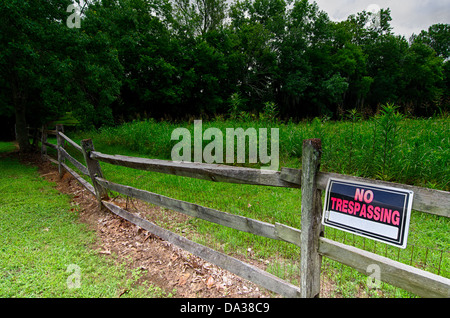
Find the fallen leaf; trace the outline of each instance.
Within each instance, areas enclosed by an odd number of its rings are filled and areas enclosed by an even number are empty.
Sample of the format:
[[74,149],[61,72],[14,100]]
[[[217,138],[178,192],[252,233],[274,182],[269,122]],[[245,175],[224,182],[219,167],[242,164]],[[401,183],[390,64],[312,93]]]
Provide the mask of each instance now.
[[211,289],[209,288],[213,287],[214,283],[214,280],[212,276],[211,276],[207,279],[206,284],[208,289]]
[[183,275],[181,275],[181,277],[179,279],[178,285],[181,286],[185,285],[190,276],[190,275],[191,274],[187,273]]
[[222,281],[223,279],[223,283],[225,286],[229,286],[232,285],[232,280],[228,277],[224,275],[223,274]]

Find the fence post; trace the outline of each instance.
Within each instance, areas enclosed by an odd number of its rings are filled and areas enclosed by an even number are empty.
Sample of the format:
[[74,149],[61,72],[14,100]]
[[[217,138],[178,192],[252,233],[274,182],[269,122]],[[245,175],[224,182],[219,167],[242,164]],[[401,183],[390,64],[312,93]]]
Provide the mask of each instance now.
[[47,147],[45,144],[47,141],[48,134],[47,133],[47,126],[45,125],[42,126],[41,137],[41,156],[44,161],[47,154]]
[[91,139],[86,139],[81,141],[81,145],[84,157],[89,174],[95,190],[97,199],[101,208],[102,205],[100,201],[108,199],[108,195],[106,189],[99,184],[94,178],[97,177],[103,178],[103,177],[100,165],[98,161],[90,158],[90,152],[95,150],[93,143]]
[[301,297],[306,298],[310,298],[319,297],[320,289],[320,277],[322,256],[318,253],[319,242],[319,238],[323,233],[323,228],[321,224],[322,213],[321,190],[317,190],[316,178],[320,168],[321,154],[321,139],[310,139],[303,142],[302,159],[302,168],[301,191],[302,196],[301,207],[301,272],[300,283]]
[[59,150],[64,147],[65,140],[59,135],[60,131],[62,134],[64,131],[63,125],[59,125],[61,124],[57,125],[56,126],[57,145],[58,163],[59,176],[60,180],[63,176],[63,173],[64,171],[62,166],[61,163],[65,162],[65,158],[63,158],[62,152]]

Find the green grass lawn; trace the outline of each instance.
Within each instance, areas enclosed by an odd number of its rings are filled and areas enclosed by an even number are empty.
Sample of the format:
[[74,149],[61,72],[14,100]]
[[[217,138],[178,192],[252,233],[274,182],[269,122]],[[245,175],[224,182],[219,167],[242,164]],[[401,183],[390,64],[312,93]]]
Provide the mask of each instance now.
[[15,297],[21,298],[48,297],[117,297],[122,289],[127,289],[126,297],[158,297],[165,296],[160,290],[151,286],[133,284],[140,276],[136,273],[131,273],[124,264],[119,264],[98,254],[92,247],[96,241],[95,233],[79,222],[77,209],[70,205],[70,197],[59,193],[52,184],[42,178],[35,167],[20,163],[14,156],[5,156],[4,152],[14,150],[12,143],[0,142],[0,297],[6,298]]

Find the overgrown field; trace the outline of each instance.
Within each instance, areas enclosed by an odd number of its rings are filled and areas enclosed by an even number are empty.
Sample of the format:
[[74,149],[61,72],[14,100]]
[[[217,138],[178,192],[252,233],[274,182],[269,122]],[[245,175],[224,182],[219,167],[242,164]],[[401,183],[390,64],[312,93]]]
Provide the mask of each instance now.
[[[322,170],[434,188],[448,191],[450,183],[450,118],[408,119],[386,109],[382,115],[367,121],[361,121],[355,116],[349,116],[348,121],[336,122],[318,119],[302,123],[280,123],[268,120],[263,121],[221,120],[203,122],[203,130],[212,127],[218,128],[224,132],[226,128],[280,128],[280,167],[301,168],[302,140],[309,138],[321,138],[323,146]],[[193,179],[130,169],[102,163],[103,174],[109,180],[202,205],[268,222],[277,222],[300,228],[301,195],[299,189],[282,189],[254,186],[214,183]],[[262,238],[195,219],[180,223],[175,222],[172,213],[166,212],[159,221],[172,230],[202,243],[231,254],[241,254],[266,262],[269,271],[294,282],[298,281],[299,250],[291,245]],[[347,243],[444,276],[449,277],[450,224],[449,219],[413,211],[407,249],[402,250],[336,230],[326,229],[325,235],[335,240]],[[171,141],[171,133],[175,128],[184,127],[193,131],[193,123],[170,123],[147,120],[129,123],[113,128],[106,128],[99,131],[69,134],[77,141],[83,138],[92,138],[96,149],[105,153],[154,158],[170,159],[171,150],[176,141]],[[404,296],[409,294],[384,284],[381,293],[367,287],[365,276],[326,259],[324,265],[326,278],[336,283],[331,296],[359,296],[363,295]]]
[[[408,119],[399,114],[391,107],[386,107],[382,114],[370,120],[361,121],[356,113],[348,113],[348,120],[336,122],[318,118],[302,123],[281,123],[269,120],[219,120],[202,122],[203,131],[212,127],[220,129],[225,136],[226,128],[269,128],[279,128],[280,136],[280,166],[299,168],[301,163],[302,141],[309,138],[321,138],[323,147],[322,170],[348,174],[433,188],[449,191],[450,187],[450,117],[423,119]],[[112,128],[105,128],[97,132],[89,132],[82,135],[84,137],[92,137],[99,147],[120,152],[131,152],[153,158],[170,159],[172,147],[179,141],[171,141],[172,130],[180,127],[188,128],[193,136],[193,123],[172,123],[147,120],[128,123]],[[207,145],[210,141],[203,141],[203,146]]]

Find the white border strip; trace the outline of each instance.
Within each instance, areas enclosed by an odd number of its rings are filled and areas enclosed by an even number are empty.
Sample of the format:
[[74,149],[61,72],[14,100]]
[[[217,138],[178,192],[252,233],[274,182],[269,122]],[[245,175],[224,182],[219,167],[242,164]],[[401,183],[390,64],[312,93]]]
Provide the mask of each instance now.
[[370,232],[382,233],[383,236],[388,237],[392,239],[397,239],[398,235],[398,228],[396,227],[367,220],[361,218],[357,218],[330,210],[328,220],[334,222],[354,228],[356,228],[363,231]]

